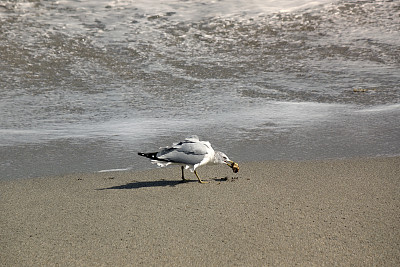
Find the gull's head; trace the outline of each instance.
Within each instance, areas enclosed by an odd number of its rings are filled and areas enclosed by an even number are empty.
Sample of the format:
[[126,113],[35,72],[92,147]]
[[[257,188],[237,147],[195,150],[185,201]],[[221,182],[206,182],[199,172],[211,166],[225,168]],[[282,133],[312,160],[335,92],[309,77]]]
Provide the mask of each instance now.
[[214,159],[215,157],[214,163],[227,164],[231,169],[232,167],[233,172],[236,173],[239,171],[239,167],[238,164],[230,160],[227,155],[222,152],[216,150]]

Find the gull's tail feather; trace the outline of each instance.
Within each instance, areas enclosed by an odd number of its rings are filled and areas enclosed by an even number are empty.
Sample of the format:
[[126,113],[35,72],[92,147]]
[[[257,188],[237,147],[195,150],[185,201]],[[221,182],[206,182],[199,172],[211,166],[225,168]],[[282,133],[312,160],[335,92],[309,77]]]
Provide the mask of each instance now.
[[157,155],[160,152],[145,153],[139,152],[138,155],[151,159],[151,163],[156,164],[160,167],[165,167],[171,164],[171,162],[166,161],[168,160],[158,158]]

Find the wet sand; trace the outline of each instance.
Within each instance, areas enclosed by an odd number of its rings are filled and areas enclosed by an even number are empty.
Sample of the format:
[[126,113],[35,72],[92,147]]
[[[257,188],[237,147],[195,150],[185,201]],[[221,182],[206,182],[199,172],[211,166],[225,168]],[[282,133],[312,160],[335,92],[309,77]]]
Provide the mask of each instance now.
[[58,177],[13,180],[0,182],[1,206],[1,225],[0,266],[7,266],[194,266],[292,266],[296,265],[309,266],[337,265],[342,266],[400,266],[400,156],[377,158],[296,162],[280,161],[242,163],[238,174],[234,174],[225,166],[200,167],[199,174],[209,184],[198,184],[194,174],[187,172],[192,182],[180,183],[180,167],[137,172],[120,172],[77,174]]

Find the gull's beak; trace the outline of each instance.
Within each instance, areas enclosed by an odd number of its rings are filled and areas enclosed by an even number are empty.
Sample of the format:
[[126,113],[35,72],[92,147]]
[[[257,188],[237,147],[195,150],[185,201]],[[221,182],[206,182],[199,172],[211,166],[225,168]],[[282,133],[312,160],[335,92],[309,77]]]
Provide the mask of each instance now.
[[232,161],[227,161],[226,163],[231,169],[232,167],[233,172],[236,173],[239,171],[239,165],[236,163]]

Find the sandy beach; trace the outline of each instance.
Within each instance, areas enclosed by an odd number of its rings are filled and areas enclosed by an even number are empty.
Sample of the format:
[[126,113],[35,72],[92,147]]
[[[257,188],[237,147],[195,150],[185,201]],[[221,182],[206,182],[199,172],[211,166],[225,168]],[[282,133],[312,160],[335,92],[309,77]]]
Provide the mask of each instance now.
[[6,181],[0,182],[1,206],[1,225],[0,266],[239,266],[400,266],[400,157],[373,158],[297,162],[279,161],[248,163],[240,163],[240,172],[234,175],[229,168],[222,166],[207,166],[199,169],[199,174],[209,184],[199,184],[193,173],[187,172],[192,182],[180,183],[180,167],[175,167],[137,172],[116,172],[84,174]]

